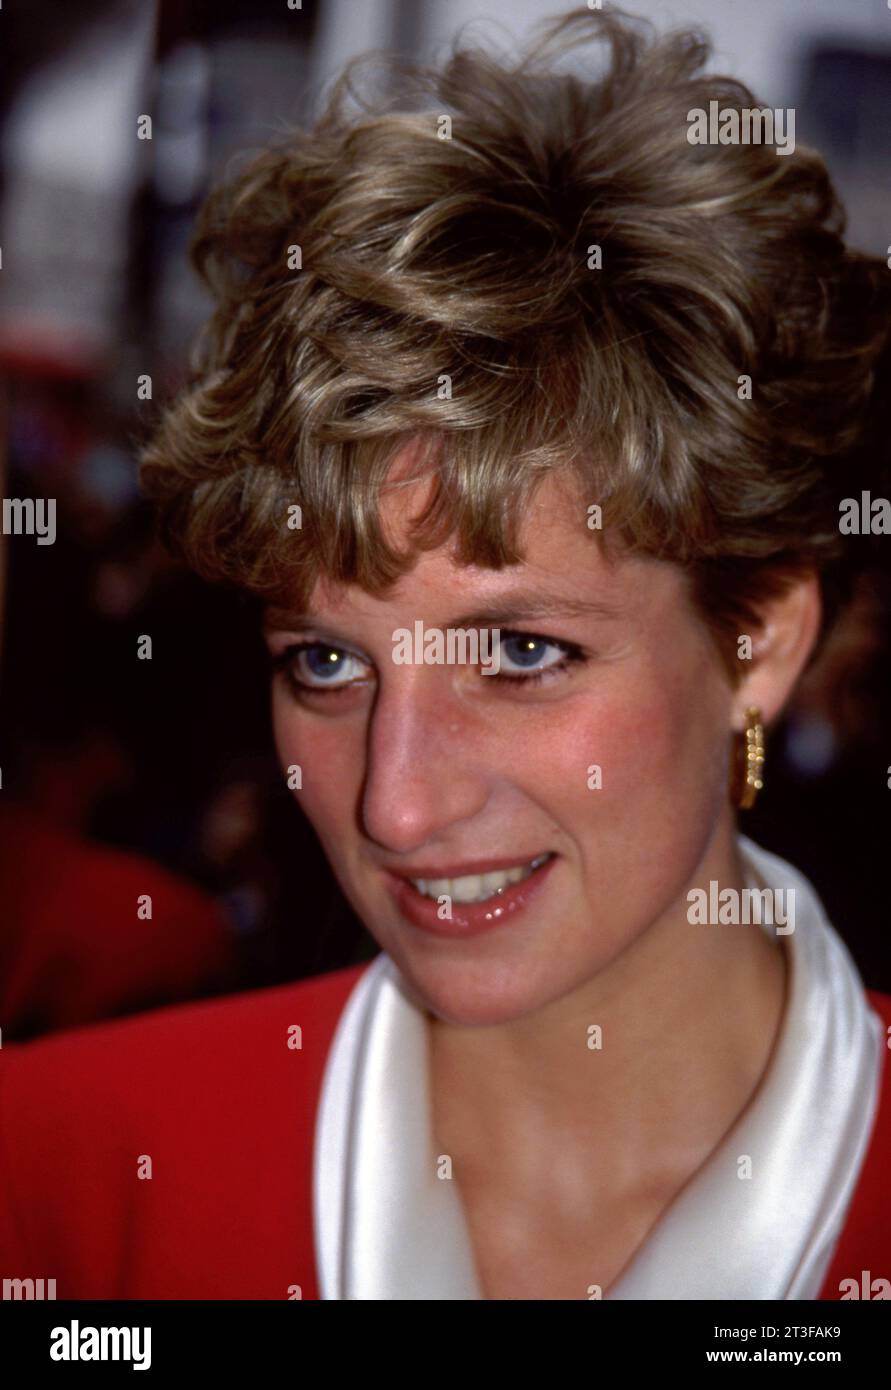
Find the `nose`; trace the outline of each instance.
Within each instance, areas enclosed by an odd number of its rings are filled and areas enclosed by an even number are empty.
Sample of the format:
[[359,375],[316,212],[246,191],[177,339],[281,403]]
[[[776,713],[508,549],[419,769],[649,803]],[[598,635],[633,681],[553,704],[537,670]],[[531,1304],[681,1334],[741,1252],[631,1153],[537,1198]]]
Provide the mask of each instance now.
[[409,854],[436,841],[452,827],[472,817],[484,807],[488,792],[484,760],[467,714],[451,693],[441,688],[441,669],[403,668],[389,689],[380,688],[369,725],[366,770],[361,809],[364,833],[379,846],[395,854]]

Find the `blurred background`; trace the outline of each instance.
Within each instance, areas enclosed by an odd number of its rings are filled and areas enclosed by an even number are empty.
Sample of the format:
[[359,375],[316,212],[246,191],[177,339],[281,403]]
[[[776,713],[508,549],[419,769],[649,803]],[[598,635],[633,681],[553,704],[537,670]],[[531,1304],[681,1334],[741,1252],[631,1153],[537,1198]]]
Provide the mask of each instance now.
[[[352,54],[376,46],[434,60],[462,25],[499,46],[524,37],[539,19],[571,6],[518,0],[80,0],[30,0],[0,10],[4,67],[0,106],[0,436],[5,498],[56,498],[56,541],[43,547],[24,534],[7,536],[0,712],[0,1028],[10,1040],[173,1001],[300,977],[368,958],[375,947],[340,899],[320,852],[276,765],[269,732],[265,661],[246,608],[184,573],[159,547],[137,489],[135,457],[159,406],[186,378],[188,347],[209,309],[187,263],[188,238],[199,202],[234,157],[260,148],[292,123],[313,117],[326,84]],[[891,990],[885,878],[891,790],[891,584],[887,567],[867,574],[850,616],[768,745],[767,788],[742,829],[810,875],[871,988]],[[694,22],[711,32],[716,51],[712,66],[744,79],[765,105],[796,107],[796,139],[823,151],[848,208],[852,244],[885,255],[891,235],[891,12],[885,0],[627,0],[626,8],[666,26]],[[138,638],[152,636],[152,660],[137,659]],[[149,374],[154,400],[139,400],[136,382]],[[151,116],[152,139],[138,139],[140,117]]]

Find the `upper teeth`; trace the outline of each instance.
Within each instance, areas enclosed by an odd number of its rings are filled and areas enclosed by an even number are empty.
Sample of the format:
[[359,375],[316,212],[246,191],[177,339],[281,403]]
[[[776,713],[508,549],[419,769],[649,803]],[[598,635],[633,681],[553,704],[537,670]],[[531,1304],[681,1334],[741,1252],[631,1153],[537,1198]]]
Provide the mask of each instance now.
[[508,887],[525,879],[550,856],[544,854],[525,864],[501,871],[434,880],[410,880],[417,891],[426,896],[436,899],[446,895],[452,901],[467,904],[480,902],[501,893]]

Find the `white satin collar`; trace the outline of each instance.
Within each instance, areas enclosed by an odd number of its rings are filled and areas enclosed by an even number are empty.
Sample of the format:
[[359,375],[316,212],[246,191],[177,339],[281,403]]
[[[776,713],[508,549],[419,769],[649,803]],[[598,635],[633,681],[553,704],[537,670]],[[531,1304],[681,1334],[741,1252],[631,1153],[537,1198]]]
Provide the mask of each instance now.
[[[815,1299],[830,1261],[864,1159],[877,1105],[883,1058],[883,1032],[849,952],[831,925],[810,882],[789,864],[740,835],[739,844],[750,887],[795,888],[795,931],[785,937],[790,959],[790,982],[783,1025],[767,1075],[740,1119],[659,1220],[618,1280],[605,1293],[606,1299]],[[322,1299],[446,1300],[482,1298],[457,1182],[437,1178],[431,1127],[426,1022],[391,958],[382,953],[359,978],[339,1021],[324,1072],[314,1146],[313,1195],[319,1289]],[[744,1181],[736,1175],[741,1154],[752,1159],[752,1178]]]

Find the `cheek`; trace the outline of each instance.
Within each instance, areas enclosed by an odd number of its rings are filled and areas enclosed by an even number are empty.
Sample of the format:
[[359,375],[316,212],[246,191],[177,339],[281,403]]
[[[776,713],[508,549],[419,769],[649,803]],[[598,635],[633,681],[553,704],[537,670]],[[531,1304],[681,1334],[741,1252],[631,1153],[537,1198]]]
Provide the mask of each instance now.
[[613,702],[604,724],[604,735],[614,786],[628,796],[657,800],[663,812],[672,805],[685,806],[713,780],[710,772],[718,739],[718,727],[704,685],[682,683],[672,685],[670,674],[665,682],[647,684],[626,700]]
[[286,774],[288,767],[300,766],[302,787],[291,792],[326,845],[343,841],[348,826],[352,824],[364,770],[361,730],[350,721],[321,718],[310,714],[295,703],[286,691],[277,690],[273,692],[272,711],[273,732],[279,760]]
[[555,708],[525,787],[529,795],[537,796],[570,838],[576,829],[596,828],[597,840],[588,842],[586,852],[609,843],[611,862],[636,861],[644,854],[671,854],[684,839],[699,845],[713,819],[726,787],[725,739],[728,699],[708,662],[692,654],[689,663],[652,661],[634,673],[617,668],[577,700]]

